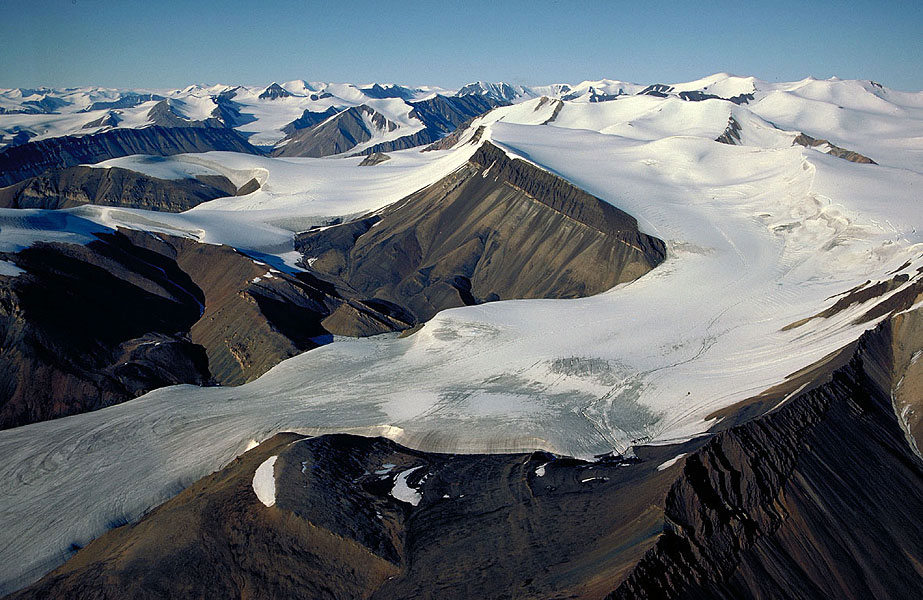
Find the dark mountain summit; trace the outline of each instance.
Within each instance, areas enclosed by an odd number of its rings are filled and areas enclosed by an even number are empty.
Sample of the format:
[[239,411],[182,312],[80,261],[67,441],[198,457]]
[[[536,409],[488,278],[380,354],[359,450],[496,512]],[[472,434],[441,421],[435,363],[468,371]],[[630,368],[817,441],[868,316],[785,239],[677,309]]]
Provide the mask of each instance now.
[[279,84],[274,82],[270,85],[259,95],[259,99],[275,100],[292,96],[292,94],[283,88]]
[[312,270],[365,297],[386,300],[402,306],[421,322],[445,308],[508,298],[565,298],[591,295],[644,274],[664,259],[664,243],[639,232],[634,218],[549,173],[520,160],[510,159],[502,150],[485,142],[465,166],[442,180],[367,218],[298,236],[295,247],[310,261],[304,264]]

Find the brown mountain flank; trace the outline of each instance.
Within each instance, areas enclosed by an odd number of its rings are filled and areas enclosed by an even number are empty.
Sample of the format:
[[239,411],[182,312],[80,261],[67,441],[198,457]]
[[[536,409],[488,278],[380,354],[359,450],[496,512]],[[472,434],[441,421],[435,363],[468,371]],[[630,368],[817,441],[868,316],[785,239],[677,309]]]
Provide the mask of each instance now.
[[662,241],[639,232],[634,218],[556,176],[519,159],[512,159],[491,143],[484,143],[468,163],[447,177],[374,214],[352,222],[298,235],[295,247],[306,257],[302,265],[362,297],[387,301],[403,307],[421,322],[446,308],[509,298],[571,298],[595,294],[643,275],[664,259],[665,247]]

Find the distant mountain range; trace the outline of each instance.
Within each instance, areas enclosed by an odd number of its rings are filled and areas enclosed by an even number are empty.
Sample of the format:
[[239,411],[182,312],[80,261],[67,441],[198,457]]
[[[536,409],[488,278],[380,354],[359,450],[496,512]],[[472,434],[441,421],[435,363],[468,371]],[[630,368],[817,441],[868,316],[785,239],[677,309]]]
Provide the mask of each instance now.
[[741,103],[752,97],[755,88],[751,81],[743,78],[730,84],[726,81],[713,89],[705,82],[699,90],[665,85],[644,86],[609,80],[533,87],[516,86],[505,83],[474,82],[455,90],[374,84],[365,86],[311,82],[297,80],[260,87],[220,85],[187,87],[181,90],[129,90],[90,88],[0,90],[0,149],[57,136],[97,134],[117,128],[166,127],[205,127],[233,129],[258,148],[285,156],[320,156],[390,150],[430,143],[453,131],[457,126],[489,109],[543,96],[575,102],[602,102],[628,94],[674,95],[691,101],[723,96]]

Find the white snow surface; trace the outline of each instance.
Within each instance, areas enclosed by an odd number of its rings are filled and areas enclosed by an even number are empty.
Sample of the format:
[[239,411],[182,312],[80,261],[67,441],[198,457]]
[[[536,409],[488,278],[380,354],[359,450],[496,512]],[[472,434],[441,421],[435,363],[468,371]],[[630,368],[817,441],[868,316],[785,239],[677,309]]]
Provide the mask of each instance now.
[[423,466],[419,466],[401,472],[396,476],[392,490],[391,495],[398,500],[417,506],[422,499],[422,493],[416,489],[411,487],[407,484],[407,478],[414,472]]
[[0,275],[10,277],[15,277],[26,272],[17,266],[13,263],[5,260],[0,260]]
[[175,180],[194,178],[199,175],[222,175],[222,172],[208,167],[194,160],[183,160],[183,155],[171,157],[165,157],[146,155],[133,155],[108,160],[92,165],[85,165],[100,168],[117,167],[130,170],[160,179]]
[[267,507],[275,505],[275,488],[274,465],[279,456],[272,456],[264,461],[255,471],[252,483],[252,487],[257,498]]
[[686,453],[682,453],[664,462],[657,467],[657,471],[663,471],[677,463],[681,459],[686,455]]
[[[868,304],[788,330],[782,328],[831,306],[838,295],[866,281],[890,279],[896,271],[916,276],[923,263],[923,94],[890,91],[865,82],[830,80],[774,84],[717,77],[708,86],[727,85],[721,94],[740,93],[753,83],[757,99],[741,107],[718,99],[699,102],[628,96],[604,103],[566,102],[553,123],[542,125],[553,113],[553,103],[532,99],[477,119],[462,142],[481,124],[485,139],[566,179],[635,216],[642,230],[666,241],[669,258],[646,276],[587,299],[502,301],[441,312],[414,335],[343,339],[283,362],[256,381],[236,388],[175,386],[103,410],[0,432],[0,564],[11,565],[0,579],[0,592],[12,591],[66,560],[71,543],[86,544],[117,518],[133,519],[241,453],[250,439],[265,439],[282,430],[315,434],[336,431],[383,435],[421,449],[464,452],[542,450],[583,458],[636,445],[684,440],[708,430],[712,413],[778,384],[788,375],[851,342],[876,323],[853,324]],[[402,151],[375,168],[357,168],[360,159],[275,159],[219,152],[170,158],[235,176],[240,184],[255,176],[264,187],[249,196],[214,200],[179,215],[90,206],[64,211],[0,211],[0,251],[14,251],[42,238],[86,243],[94,232],[121,225],[230,245],[259,254],[274,267],[293,263],[292,235],[336,217],[376,210],[448,174],[467,160],[477,147],[463,143],[452,150],[435,152]],[[855,164],[790,142],[801,131],[873,157],[880,165]],[[743,146],[714,143],[732,114],[742,125]]]

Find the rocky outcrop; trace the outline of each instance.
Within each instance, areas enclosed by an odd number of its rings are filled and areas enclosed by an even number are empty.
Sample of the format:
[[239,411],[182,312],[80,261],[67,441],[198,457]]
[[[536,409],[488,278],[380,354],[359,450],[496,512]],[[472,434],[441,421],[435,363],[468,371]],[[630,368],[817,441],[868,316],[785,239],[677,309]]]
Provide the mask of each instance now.
[[813,147],[832,155],[853,162],[865,164],[878,164],[873,160],[856,152],[845,149],[835,145],[826,139],[820,139],[814,138],[801,132],[793,141],[792,145],[800,145],[806,147]]
[[27,273],[11,278],[0,277],[0,427],[10,427],[104,407],[134,397],[152,388],[179,383],[205,383],[209,381],[207,354],[184,334],[200,317],[202,294],[187,276],[168,260],[153,253],[126,253],[111,237],[89,246],[61,244],[37,244],[5,259],[16,264]]
[[116,167],[98,168],[78,166],[45,173],[5,188],[0,188],[0,208],[13,208],[63,209],[88,204],[137,208],[157,211],[182,212],[204,202],[218,198],[238,194],[238,189],[226,178],[218,175],[178,180],[167,180],[155,178],[133,171]]
[[132,108],[149,101],[162,101],[166,99],[162,96],[154,94],[127,93],[121,96],[118,100],[112,101],[98,101],[94,102],[81,112],[90,112],[100,110],[112,110]]
[[352,156],[398,151],[429,144],[438,139],[442,135],[435,130],[424,128],[415,133],[370,146]]
[[682,99],[688,101],[702,101],[710,99],[715,99],[728,101],[738,105],[746,104],[755,98],[755,94],[751,93],[743,93],[733,97],[727,98],[697,90],[689,91],[679,92],[678,96]]
[[129,230],[99,235],[99,240],[85,246],[68,244],[38,244],[17,254],[0,255],[26,272],[14,277],[0,276],[0,427],[9,427],[96,409],[127,400],[158,387],[179,383],[236,385],[250,381],[288,357],[328,342],[331,334],[367,335],[409,328],[399,312],[383,303],[361,302],[340,296],[331,286],[307,274],[287,275],[227,247],[197,243],[192,240]]
[[258,150],[232,129],[193,127],[166,127],[152,126],[139,129],[120,128],[83,136],[66,136],[30,142],[0,151],[0,186],[6,186],[41,174],[47,170],[96,163],[113,158],[137,154],[148,154],[158,156],[166,156],[183,153],[219,150],[258,154]]
[[293,95],[280,85],[274,82],[259,95],[259,99],[264,100],[277,100],[277,99],[290,97]]
[[305,266],[363,298],[374,298],[400,305],[421,322],[444,308],[508,298],[569,298],[595,294],[646,273],[664,258],[664,243],[639,232],[634,218],[569,183],[524,161],[509,158],[503,150],[485,142],[468,163],[451,175],[368,218],[297,236],[296,248],[306,256]]
[[802,319],[783,327],[783,331],[797,328],[814,319],[829,318],[856,305],[869,304],[864,313],[853,321],[856,324],[863,324],[910,309],[923,295],[923,273],[919,272],[913,276],[907,273],[898,274],[887,280],[874,282],[870,280],[840,295],[834,304],[813,316]]
[[923,462],[908,441],[891,401],[895,386],[911,368],[913,352],[923,348],[920,337],[904,338],[920,331],[921,314],[888,321],[861,339],[850,362],[834,372],[828,382],[792,400],[771,413],[718,435],[686,460],[681,476],[673,485],[665,501],[665,529],[659,541],[608,597],[613,599],[634,598],[917,598],[923,591],[921,534],[923,527],[916,515],[923,511]]
[[335,115],[339,112],[336,108],[331,106],[324,111],[316,111],[305,110],[301,116],[281,129],[289,136],[302,129],[307,129],[313,127]]
[[[60,108],[70,105],[72,103],[61,98],[43,94],[39,100],[27,100],[22,102],[20,108],[8,109],[0,109],[0,114],[52,114],[58,112]],[[40,93],[34,90],[27,90],[33,92],[31,95]]]
[[[372,139],[375,133],[372,129],[382,132],[393,132],[398,126],[366,105],[350,108],[338,113],[332,107],[323,112],[305,111],[302,117],[286,126],[284,130],[289,136],[286,142],[275,150],[274,156],[326,156],[345,152]],[[383,153],[431,144],[470,122],[475,117],[479,116],[504,103],[487,96],[471,94],[462,96],[448,97],[437,94],[431,98],[409,103],[413,107],[409,116],[420,121],[424,127],[414,133],[378,143],[362,150],[359,154]],[[371,121],[373,128],[366,123],[367,119]]]
[[390,160],[390,156],[386,154],[378,152],[376,152],[366,156],[359,164],[359,166],[374,166]]
[[235,195],[240,196],[244,196],[259,190],[261,186],[259,182],[256,178],[252,178],[239,188],[237,190]]
[[210,119],[220,122],[224,126],[230,128],[236,128],[249,123],[256,121],[256,117],[251,114],[241,112],[242,105],[232,99],[237,96],[237,87],[223,92],[212,97],[212,100],[216,105],[211,114]]
[[383,86],[377,83],[371,86],[359,89],[363,94],[370,98],[382,99],[391,98],[400,98],[406,100],[412,99],[415,94],[415,90],[410,89],[397,85],[387,85]]
[[478,82],[467,84],[458,90],[456,97],[479,96],[492,101],[504,104],[511,104],[525,94],[528,90],[524,88],[517,88],[503,82],[497,83],[490,83],[479,81]]
[[450,133],[470,120],[504,104],[486,96],[471,94],[454,97],[447,97],[437,94],[431,98],[411,103],[413,108],[410,114],[424,123],[427,128],[437,131],[440,137]]
[[728,120],[728,123],[724,132],[714,140],[718,142],[731,145],[739,145],[741,142],[741,138],[740,134],[742,130],[740,123],[731,115]]
[[367,105],[347,109],[316,126],[298,130],[273,152],[273,156],[296,156],[319,157],[343,153],[372,138],[375,133],[373,129],[390,132],[396,130],[398,126]]
[[639,92],[637,93],[640,95],[650,95],[658,97],[665,98],[674,90],[673,86],[662,84],[653,84],[648,86]]
[[81,129],[91,129],[105,127],[117,127],[122,119],[115,111],[110,111],[105,115],[85,124]]
[[411,115],[421,120],[425,128],[409,136],[403,136],[395,140],[380,143],[363,150],[360,154],[380,153],[401,150],[426,145],[424,151],[452,147],[457,141],[458,137],[475,119],[496,107],[506,104],[488,95],[467,94],[462,96],[448,97],[437,95],[430,99],[412,103],[414,107]]
[[222,128],[226,125],[214,117],[203,120],[194,120],[188,119],[176,111],[172,106],[168,100],[162,100],[155,105],[148,113],[148,118],[151,123],[156,126],[168,128],[200,127],[205,128]]

